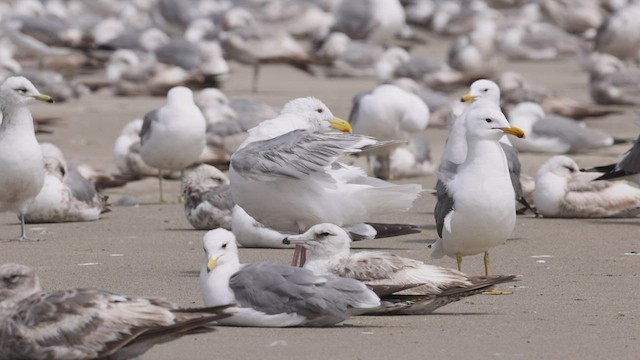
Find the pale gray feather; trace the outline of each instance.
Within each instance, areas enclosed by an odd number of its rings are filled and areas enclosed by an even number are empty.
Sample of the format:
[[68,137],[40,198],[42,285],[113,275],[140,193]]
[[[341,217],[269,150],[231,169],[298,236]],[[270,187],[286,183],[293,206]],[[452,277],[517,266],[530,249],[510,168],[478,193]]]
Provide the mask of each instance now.
[[569,153],[575,153],[598,147],[603,147],[603,142],[612,137],[600,130],[591,128],[584,127],[572,119],[556,115],[547,115],[534,123],[531,131],[539,136],[544,136],[558,138],[570,145]]
[[151,134],[152,123],[159,121],[158,114],[158,109],[155,109],[147,113],[146,113],[143,119],[143,124],[139,134],[140,136],[140,145],[142,145],[150,138]]

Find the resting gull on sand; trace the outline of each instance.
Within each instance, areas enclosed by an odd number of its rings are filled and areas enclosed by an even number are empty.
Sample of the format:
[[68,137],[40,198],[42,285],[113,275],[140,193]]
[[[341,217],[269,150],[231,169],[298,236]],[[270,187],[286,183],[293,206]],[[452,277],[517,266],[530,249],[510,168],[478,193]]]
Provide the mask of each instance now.
[[329,326],[337,324],[356,314],[378,307],[381,303],[377,295],[363,284],[356,280],[328,275],[314,275],[311,271],[274,262],[243,264],[239,262],[236,242],[233,233],[223,229],[209,231],[203,238],[205,254],[200,273],[200,284],[202,295],[207,306],[215,306],[236,302],[237,306],[232,307],[227,310],[233,317],[219,321],[223,325],[269,327],[315,326]]
[[571,158],[564,156],[555,156],[548,160],[539,170],[536,177],[536,185],[533,195],[534,202],[543,216],[548,217],[589,218],[616,217],[637,217],[640,213],[640,189],[623,181],[591,181],[596,175],[589,178],[590,174],[580,173],[578,165]]
[[35,136],[32,116],[26,104],[33,99],[48,102],[54,102],[48,95],[40,94],[30,81],[23,77],[9,77],[0,87],[0,110],[2,114],[2,122],[0,126],[0,176],[0,211],[10,211],[19,214],[21,221],[21,234],[18,240],[28,240],[24,227],[24,211],[29,202],[37,196],[43,186],[45,174],[42,152]]
[[504,243],[513,231],[516,223],[515,204],[515,195],[509,172],[506,156],[498,140],[505,134],[523,137],[524,133],[519,129],[510,125],[498,107],[491,101],[481,98],[474,101],[456,121],[447,141],[447,146],[459,149],[450,160],[457,168],[454,172],[448,171],[446,166],[441,169],[438,175],[444,186],[438,194],[438,201],[434,211],[439,239],[432,246],[432,257],[439,258],[445,255],[455,258],[460,271],[463,257],[484,253],[485,275],[489,275],[489,249]]
[[350,252],[350,238],[344,230],[332,224],[317,224],[303,234],[289,236],[282,242],[301,245],[310,252],[305,262],[298,265],[312,271],[317,275],[328,274],[356,279],[369,286],[407,287],[384,297],[380,294],[383,306],[370,312],[374,314],[428,314],[438,308],[466,297],[481,293],[497,284],[514,280],[515,276],[469,276],[455,270],[426,264],[420,261],[381,251],[363,251],[355,253]]
[[[326,105],[316,98],[298,98],[287,103],[277,118],[265,121],[249,131],[249,137],[231,158],[230,171],[231,188],[234,200],[250,215],[265,225],[279,231],[300,232],[317,223],[330,222],[342,227],[362,223],[375,216],[408,210],[422,190],[421,186],[412,184],[397,185],[367,176],[362,169],[340,163],[336,159],[343,155],[355,153],[385,144],[365,136],[348,134],[352,128],[346,121],[335,118]],[[331,131],[339,130],[345,133]]]
[[186,167],[196,162],[204,149],[205,143],[206,122],[199,108],[195,105],[192,92],[188,88],[179,86],[171,89],[167,95],[167,104],[146,114],[140,134],[141,140],[141,148],[140,152],[143,162],[158,170],[160,202],[164,202],[162,183],[163,170],[181,170],[181,181]]
[[212,322],[231,316],[224,313],[226,306],[204,308],[178,309],[172,304],[162,299],[128,297],[101,290],[86,289],[62,290],[43,292],[33,268],[18,264],[5,264],[0,266],[0,359],[103,359],[108,358],[127,359],[136,358],[155,345],[173,340],[186,335],[213,331]]

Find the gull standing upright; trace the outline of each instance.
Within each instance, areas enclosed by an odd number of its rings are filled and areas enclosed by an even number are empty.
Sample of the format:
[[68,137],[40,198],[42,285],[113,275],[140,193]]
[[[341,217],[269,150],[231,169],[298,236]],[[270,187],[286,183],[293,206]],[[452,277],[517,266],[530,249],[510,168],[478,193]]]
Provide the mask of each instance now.
[[439,258],[445,255],[456,258],[459,271],[461,269],[462,257],[484,253],[485,274],[489,275],[489,249],[505,242],[514,230],[516,220],[515,207],[515,194],[510,178],[506,156],[498,140],[505,134],[523,137],[524,133],[520,129],[510,126],[504,115],[492,101],[480,98],[474,101],[456,121],[448,139],[448,146],[463,145],[457,155],[450,160],[458,167],[454,173],[444,168],[438,174],[445,191],[437,200],[435,215],[439,238],[433,245],[432,257]]
[[21,234],[18,240],[28,240],[24,227],[24,211],[29,202],[37,196],[43,185],[45,174],[42,152],[35,135],[32,115],[26,105],[30,100],[34,99],[53,103],[52,97],[40,93],[29,80],[23,77],[9,77],[0,87],[0,110],[2,114],[2,121],[0,128],[0,211],[11,211],[19,214],[21,222]]
[[167,95],[167,104],[146,114],[140,134],[141,140],[141,155],[144,162],[150,166],[158,169],[160,201],[164,203],[162,181],[162,170],[181,170],[181,182],[183,181],[184,169],[197,161],[205,146],[206,121],[200,109],[195,105],[192,91],[185,87],[179,86],[171,89]]

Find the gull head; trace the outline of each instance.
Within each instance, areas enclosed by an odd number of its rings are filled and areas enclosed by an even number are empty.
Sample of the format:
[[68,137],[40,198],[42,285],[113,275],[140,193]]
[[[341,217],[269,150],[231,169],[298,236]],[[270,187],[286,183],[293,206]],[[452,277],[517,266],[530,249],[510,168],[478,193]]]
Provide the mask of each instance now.
[[506,134],[515,136],[522,139],[525,135],[523,131],[515,126],[511,126],[504,115],[497,106],[488,100],[482,99],[477,99],[465,112],[465,122],[467,139],[476,139],[499,140],[502,136]]
[[66,162],[63,154],[61,150],[56,146],[50,143],[41,143],[40,146],[43,155],[45,171],[49,174],[61,180],[63,179],[66,173]]
[[203,238],[205,257],[203,267],[205,267],[207,272],[209,273],[218,267],[228,264],[236,264],[239,262],[238,257],[238,253],[236,240],[234,234],[226,229],[219,228],[208,232],[207,232]]
[[474,100],[478,98],[484,98],[490,101],[499,106],[500,104],[500,89],[496,83],[490,80],[485,79],[477,80],[471,84],[469,93],[462,96],[461,101],[464,102],[469,102]]
[[283,240],[283,244],[292,244],[299,245],[309,250],[311,257],[329,258],[341,254],[349,254],[351,239],[347,233],[340,227],[336,225],[328,223],[314,225],[304,233],[299,235],[293,235],[289,236]]
[[225,94],[218,89],[214,88],[206,88],[197,93],[194,98],[196,104],[203,112],[207,118],[214,117],[213,122],[226,121],[230,121],[237,118],[237,114],[230,106],[229,100]]
[[289,114],[298,116],[302,118],[307,122],[311,124],[316,131],[325,132],[331,131],[352,132],[351,125],[346,121],[335,117],[324,103],[315,97],[307,97],[303,98],[298,98],[290,101],[285,105],[281,111],[281,114]]
[[204,194],[218,187],[229,184],[229,180],[225,174],[215,167],[207,164],[201,164],[195,169],[187,174],[184,181],[184,187],[183,191],[185,199],[198,198]]
[[50,96],[43,94],[41,94],[29,80],[21,76],[14,76],[6,79],[0,87],[0,98],[3,103],[23,104],[33,99],[50,103],[54,102]]
[[532,102],[522,102],[515,106],[509,113],[509,118],[514,125],[521,127],[525,131],[530,131],[534,123],[546,116],[543,108],[539,104]]
[[30,267],[23,265],[11,263],[0,265],[0,303],[1,303],[7,300],[18,301],[42,290],[41,289],[38,278],[34,271]]
[[537,177],[541,177],[543,175],[548,173],[552,173],[561,177],[567,178],[579,172],[579,167],[576,162],[572,159],[566,156],[559,155],[552,157],[544,164],[540,167],[537,173]]
[[170,104],[180,105],[184,104],[188,105],[189,104],[194,104],[193,96],[193,92],[189,88],[182,86],[177,86],[170,89],[167,94],[167,103]]

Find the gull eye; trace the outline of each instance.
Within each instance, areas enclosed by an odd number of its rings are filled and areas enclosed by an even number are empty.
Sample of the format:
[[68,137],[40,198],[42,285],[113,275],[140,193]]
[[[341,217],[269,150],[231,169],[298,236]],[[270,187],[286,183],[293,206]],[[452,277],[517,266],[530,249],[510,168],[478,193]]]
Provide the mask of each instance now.
[[316,112],[321,113],[323,113],[324,110],[322,108],[318,108],[317,110],[316,108]]
[[19,88],[15,90],[21,94],[23,94],[27,92],[27,89],[25,88]]
[[572,173],[575,172],[574,168],[566,165],[562,166],[568,170],[568,171]]
[[484,91],[482,92],[486,92],[490,89],[486,88],[482,90]]
[[492,121],[492,119],[488,118],[487,118],[484,120],[488,123],[491,123]]
[[325,232],[327,231],[323,232],[320,234],[320,236],[325,237],[327,237],[333,235],[329,232]]
[[221,246],[223,247],[221,248],[226,249],[227,245],[227,243],[226,243]]

